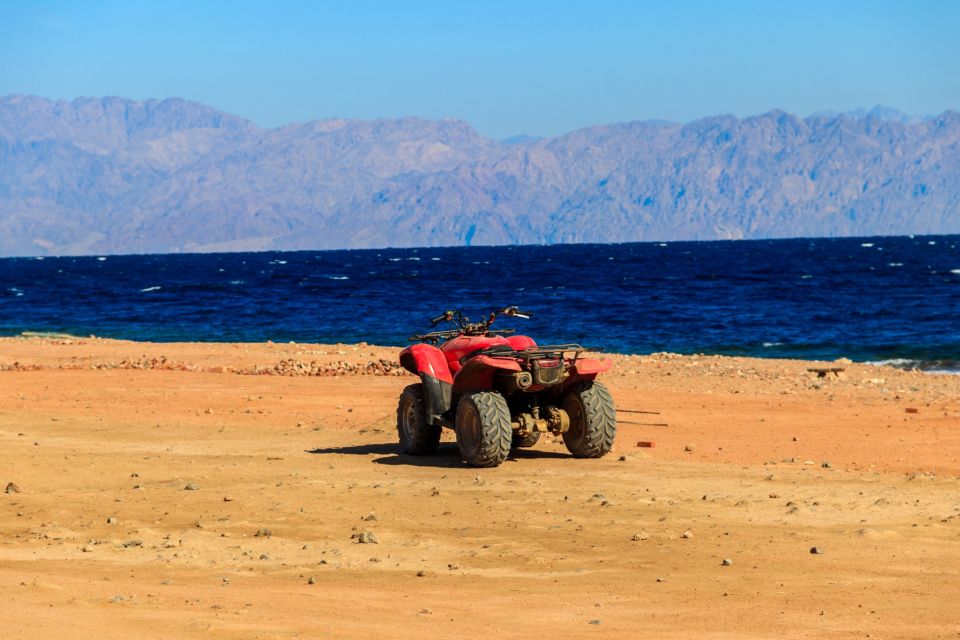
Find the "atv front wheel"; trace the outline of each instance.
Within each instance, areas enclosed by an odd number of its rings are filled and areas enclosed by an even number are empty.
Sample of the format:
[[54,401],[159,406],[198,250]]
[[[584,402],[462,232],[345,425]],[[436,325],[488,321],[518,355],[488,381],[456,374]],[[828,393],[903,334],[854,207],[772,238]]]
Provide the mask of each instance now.
[[495,467],[502,463],[509,453],[512,435],[512,431],[509,408],[503,396],[497,391],[483,391],[470,394],[462,398],[459,403],[456,416],[456,429],[457,443],[462,456],[468,464],[478,467]]
[[513,433],[511,446],[514,448],[529,448],[535,446],[540,437],[540,431],[531,431],[522,436],[519,435],[515,432]]
[[598,458],[608,453],[612,448],[616,432],[616,412],[611,394],[602,383],[594,381],[583,381],[572,388],[563,398],[562,407],[570,417],[570,428],[562,434],[565,445],[574,457],[583,458]]
[[435,452],[439,444],[441,432],[441,427],[428,423],[425,416],[423,391],[422,384],[418,383],[406,387],[400,395],[397,412],[397,426],[400,446],[403,453],[414,455],[425,455]]

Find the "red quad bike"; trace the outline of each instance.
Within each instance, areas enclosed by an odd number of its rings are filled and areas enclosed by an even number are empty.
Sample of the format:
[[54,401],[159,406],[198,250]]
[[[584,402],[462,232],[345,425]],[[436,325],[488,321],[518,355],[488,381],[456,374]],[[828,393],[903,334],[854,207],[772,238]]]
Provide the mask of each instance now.
[[559,435],[575,458],[597,458],[611,451],[616,431],[616,411],[610,391],[595,378],[612,367],[612,361],[579,357],[585,349],[575,344],[539,346],[531,338],[506,330],[489,329],[498,316],[528,318],[531,314],[508,307],[490,314],[485,321],[473,323],[459,311],[448,311],[432,320],[432,327],[446,321],[454,325],[451,329],[412,336],[409,340],[420,342],[401,351],[400,365],[420,377],[422,382],[405,387],[399,399],[397,423],[400,446],[406,454],[423,455],[436,451],[443,427],[454,429],[460,453],[466,462],[477,467],[496,467],[506,459],[512,447],[532,447],[544,431]]

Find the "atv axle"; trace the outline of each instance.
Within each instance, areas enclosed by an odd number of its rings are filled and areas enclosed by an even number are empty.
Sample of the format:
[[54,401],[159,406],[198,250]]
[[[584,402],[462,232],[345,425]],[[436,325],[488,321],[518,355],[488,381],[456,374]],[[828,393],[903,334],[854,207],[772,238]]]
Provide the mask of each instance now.
[[544,432],[548,431],[556,435],[569,431],[570,423],[570,417],[566,411],[557,407],[549,406],[544,409],[546,417],[539,417],[538,407],[533,407],[536,414],[526,412],[518,414],[511,423],[512,429],[521,435],[529,434],[535,431]]

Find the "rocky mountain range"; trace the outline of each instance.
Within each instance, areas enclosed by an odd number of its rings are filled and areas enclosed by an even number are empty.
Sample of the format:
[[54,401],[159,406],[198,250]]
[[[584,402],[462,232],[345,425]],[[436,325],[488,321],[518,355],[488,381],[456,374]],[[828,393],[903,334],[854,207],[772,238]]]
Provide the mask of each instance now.
[[178,99],[138,101],[112,97],[55,101],[29,96],[0,97],[0,256],[468,245],[730,239],[782,237],[960,233],[960,113],[949,111],[932,118],[910,118],[888,109],[798,117],[778,110],[749,118],[718,116],[683,124],[654,121],[595,126],[550,138],[520,136],[501,142],[483,137],[462,121],[408,118],[371,121],[332,119],[267,129],[205,105]]

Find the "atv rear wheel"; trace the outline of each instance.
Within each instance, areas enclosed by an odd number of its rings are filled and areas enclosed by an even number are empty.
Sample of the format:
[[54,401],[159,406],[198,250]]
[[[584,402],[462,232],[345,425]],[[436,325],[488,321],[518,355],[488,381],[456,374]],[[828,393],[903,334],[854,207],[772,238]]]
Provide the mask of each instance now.
[[468,464],[478,467],[495,467],[502,463],[509,453],[512,435],[512,431],[509,408],[503,396],[497,391],[483,391],[473,393],[463,397],[459,403],[456,416],[456,427],[457,443],[462,456]]
[[439,444],[441,432],[441,427],[427,423],[424,409],[425,405],[422,384],[418,383],[405,387],[400,396],[397,412],[397,426],[400,446],[403,453],[414,455],[425,455],[435,452]]
[[608,453],[612,448],[616,432],[616,412],[611,394],[602,383],[594,381],[583,381],[572,388],[563,398],[562,407],[570,417],[570,427],[563,435],[564,444],[575,458],[598,458]]
[[529,448],[535,446],[540,437],[540,431],[531,431],[522,436],[521,436],[516,432],[513,433],[511,446],[514,448]]

